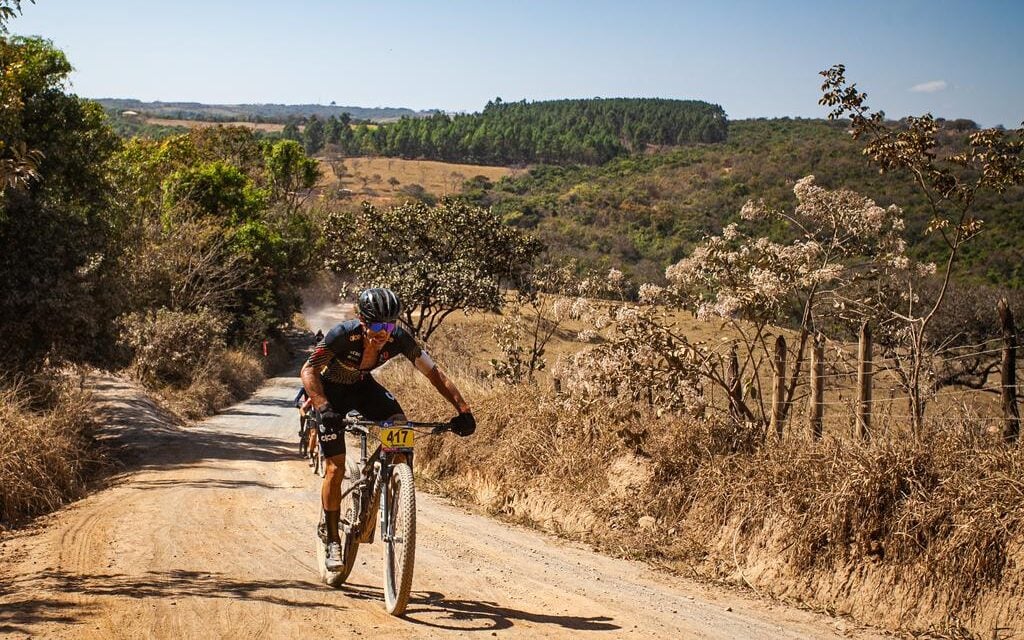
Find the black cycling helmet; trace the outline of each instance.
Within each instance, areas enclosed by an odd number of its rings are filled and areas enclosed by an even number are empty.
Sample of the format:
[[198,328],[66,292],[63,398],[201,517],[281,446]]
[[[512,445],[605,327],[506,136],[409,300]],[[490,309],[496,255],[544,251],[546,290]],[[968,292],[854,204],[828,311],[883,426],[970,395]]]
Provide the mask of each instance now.
[[359,296],[358,305],[358,313],[365,322],[393,322],[397,320],[401,310],[401,304],[397,295],[391,290],[387,288],[372,288],[364,290]]

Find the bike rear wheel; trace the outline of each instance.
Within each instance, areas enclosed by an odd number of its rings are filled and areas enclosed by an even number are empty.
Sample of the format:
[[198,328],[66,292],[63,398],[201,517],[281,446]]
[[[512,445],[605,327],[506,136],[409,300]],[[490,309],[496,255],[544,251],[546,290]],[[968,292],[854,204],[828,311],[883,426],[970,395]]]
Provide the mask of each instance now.
[[389,525],[387,531],[383,532],[385,538],[384,549],[384,591],[386,608],[389,614],[398,616],[403,614],[409,601],[413,574],[415,555],[415,524],[416,512],[412,469],[407,463],[400,463],[393,467],[389,484],[385,489],[388,493],[386,504],[390,512],[390,517],[384,519]]
[[354,565],[358,548],[358,542],[353,534],[342,534],[342,544],[343,564],[339,571],[333,572],[327,570],[325,565],[326,557],[326,550],[325,546],[318,533],[316,537],[317,553],[317,564],[320,576],[324,584],[336,588],[341,586],[349,576]]
[[[357,490],[349,493],[342,501],[340,506],[341,516],[349,522],[349,531],[339,531],[342,541],[342,550],[343,564],[338,572],[328,572],[325,567],[325,560],[326,552],[323,543],[318,533],[317,560],[321,576],[325,584],[334,587],[340,587],[347,579],[353,569],[359,547],[360,532],[358,528],[358,519],[361,508],[360,503],[361,492]],[[343,493],[351,487],[360,477],[359,465],[351,460],[346,460],[346,472],[343,478],[341,489]],[[321,457],[321,464],[326,467],[326,461]]]
[[326,466],[327,462],[320,445],[319,440],[317,440],[311,455],[313,461],[312,470],[314,474],[320,477],[326,477]]

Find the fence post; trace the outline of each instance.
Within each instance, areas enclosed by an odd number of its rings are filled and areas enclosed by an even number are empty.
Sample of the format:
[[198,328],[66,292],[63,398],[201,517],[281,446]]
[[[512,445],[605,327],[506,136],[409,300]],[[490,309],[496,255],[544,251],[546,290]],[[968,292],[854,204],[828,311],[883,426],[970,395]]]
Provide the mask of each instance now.
[[728,364],[726,374],[726,380],[730,417],[734,420],[738,422],[742,419],[741,411],[739,407],[742,402],[742,384],[740,379],[738,358],[737,351],[737,345],[733,341],[730,351]]
[[810,371],[810,382],[811,390],[808,409],[809,427],[810,436],[812,440],[820,440],[822,436],[822,427],[824,404],[824,336],[819,332],[814,338]]
[[861,327],[858,354],[858,368],[857,383],[858,391],[856,423],[857,436],[864,440],[870,439],[870,427],[872,408],[872,339],[870,327],[866,319]]
[[1016,442],[1020,432],[1020,416],[1016,398],[1017,394],[1016,371],[1016,332],[1013,316],[1006,298],[1002,298],[998,304],[998,310],[1002,331],[1003,344],[1001,363],[1001,390],[1002,408],[1004,416],[1004,424],[1002,432],[1003,439],[1008,442]]
[[787,354],[785,338],[780,334],[776,340],[775,345],[772,408],[770,429],[774,431],[778,440],[782,440],[784,427],[784,419],[786,368],[786,358]]

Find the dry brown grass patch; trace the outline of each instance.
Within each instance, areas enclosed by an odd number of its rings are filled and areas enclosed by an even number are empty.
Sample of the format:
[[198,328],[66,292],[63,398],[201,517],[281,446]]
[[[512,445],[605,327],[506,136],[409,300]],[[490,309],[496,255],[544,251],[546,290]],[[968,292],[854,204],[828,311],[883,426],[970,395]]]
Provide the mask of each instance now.
[[[472,405],[480,426],[472,438],[424,438],[418,450],[418,469],[449,493],[504,516],[586,541],[614,554],[643,559],[712,579],[743,583],[762,591],[807,602],[816,607],[856,613],[861,620],[914,631],[961,628],[977,631],[994,622],[1024,624],[1024,609],[1018,606],[1024,582],[1019,566],[1024,550],[1024,449],[987,440],[972,423],[947,420],[925,440],[893,437],[867,443],[832,437],[814,445],[792,437],[778,444],[764,442],[764,432],[724,422],[651,414],[614,422],[598,407],[582,414],[568,414],[543,385],[508,386],[472,375],[455,378]],[[413,419],[447,418],[453,412],[422,378],[405,366],[389,368],[385,380]],[[462,362],[455,369],[474,371]]]
[[380,203],[403,197],[405,192],[414,185],[419,185],[428,194],[438,197],[460,192],[465,181],[481,175],[492,181],[514,173],[512,169],[501,167],[469,165],[423,160],[407,160],[398,158],[354,157],[342,157],[331,154],[325,154],[319,157],[323,178],[320,185],[330,194],[345,194],[356,201],[367,200]]
[[100,462],[91,442],[93,427],[90,394],[80,389],[75,376],[70,374],[49,378],[46,383],[19,381],[0,387],[0,515],[0,528],[8,527],[32,516],[48,512],[83,494],[83,483],[87,475]]
[[193,373],[191,383],[183,387],[168,386],[155,390],[164,405],[174,413],[187,419],[197,419],[208,416],[246,397],[258,388],[265,378],[264,363],[258,356],[235,349],[228,349],[207,361]]

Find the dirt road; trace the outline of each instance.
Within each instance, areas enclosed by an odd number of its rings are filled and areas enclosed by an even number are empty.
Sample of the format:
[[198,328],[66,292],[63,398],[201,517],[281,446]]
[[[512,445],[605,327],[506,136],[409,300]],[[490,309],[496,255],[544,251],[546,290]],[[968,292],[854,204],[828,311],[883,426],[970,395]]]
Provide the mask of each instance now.
[[195,427],[174,426],[133,387],[111,377],[98,383],[114,444],[131,448],[134,468],[109,487],[0,542],[0,637],[118,638],[481,637],[794,638],[870,637],[844,622],[711,589],[656,572],[642,564],[608,558],[570,544],[467,512],[422,492],[418,496],[418,542],[413,597],[405,619],[389,618],[382,606],[381,544],[363,545],[349,585],[337,591],[318,584],[313,543],[318,504],[318,481],[295,453],[296,414],[290,403],[299,382],[294,376],[271,379],[254,397]]

